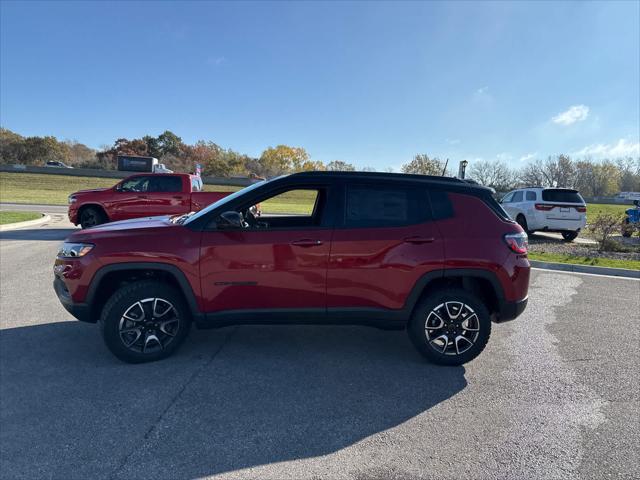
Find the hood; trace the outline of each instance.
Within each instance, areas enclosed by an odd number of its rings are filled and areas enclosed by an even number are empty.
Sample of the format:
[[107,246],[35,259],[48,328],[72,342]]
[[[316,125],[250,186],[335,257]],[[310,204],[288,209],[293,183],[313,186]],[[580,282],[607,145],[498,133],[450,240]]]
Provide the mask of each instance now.
[[87,241],[92,238],[104,235],[112,236],[112,234],[127,233],[134,230],[141,230],[165,228],[182,228],[182,226],[171,223],[169,220],[172,216],[164,215],[166,216],[145,217],[127,220],[118,221],[104,224],[91,228],[75,231],[69,238],[69,240],[76,241]]
[[106,188],[100,188],[83,190],[77,191],[71,194],[72,195],[83,194],[92,193],[103,192],[107,191],[112,190],[113,187],[110,187]]

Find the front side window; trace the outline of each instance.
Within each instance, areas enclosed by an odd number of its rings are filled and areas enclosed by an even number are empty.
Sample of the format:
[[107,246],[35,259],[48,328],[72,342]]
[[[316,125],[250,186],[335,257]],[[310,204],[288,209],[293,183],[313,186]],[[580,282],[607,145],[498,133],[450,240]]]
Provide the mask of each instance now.
[[119,190],[125,192],[148,192],[149,183],[150,177],[140,176],[142,177],[135,177],[124,181],[120,186]]
[[501,201],[501,203],[511,203],[514,195],[514,192],[511,192],[506,195],[505,195]]
[[373,227],[396,226],[420,223],[428,218],[429,213],[425,192],[415,188],[391,185],[347,185],[346,189],[344,219],[344,226],[363,227]]
[[511,201],[512,201],[512,203],[522,202],[523,200],[523,193],[522,191],[518,191],[516,192],[515,192]]
[[314,211],[318,196],[318,190],[299,189],[295,190],[291,190],[278,194],[259,203],[259,210],[262,216],[294,215],[311,216]]

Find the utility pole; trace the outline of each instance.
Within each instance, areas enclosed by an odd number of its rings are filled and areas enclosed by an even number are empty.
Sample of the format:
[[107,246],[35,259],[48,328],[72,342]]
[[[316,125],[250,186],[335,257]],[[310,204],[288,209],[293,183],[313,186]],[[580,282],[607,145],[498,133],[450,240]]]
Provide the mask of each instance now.
[[468,164],[468,161],[464,160],[461,160],[459,164],[458,178],[463,179],[465,178],[465,174],[466,168]]

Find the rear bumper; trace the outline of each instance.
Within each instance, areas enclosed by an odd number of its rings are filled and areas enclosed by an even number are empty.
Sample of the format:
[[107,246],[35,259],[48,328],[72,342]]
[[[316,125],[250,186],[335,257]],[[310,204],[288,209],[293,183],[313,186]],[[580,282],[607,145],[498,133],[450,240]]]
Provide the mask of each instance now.
[[513,302],[509,301],[501,301],[499,305],[499,310],[496,316],[496,322],[499,323],[505,322],[513,320],[519,316],[525,309],[527,305],[528,301],[528,297],[522,300]]
[[74,302],[62,279],[56,276],[53,283],[54,290],[63,307],[73,316],[78,320],[91,323],[96,323],[95,319],[91,318],[89,306],[87,304]]

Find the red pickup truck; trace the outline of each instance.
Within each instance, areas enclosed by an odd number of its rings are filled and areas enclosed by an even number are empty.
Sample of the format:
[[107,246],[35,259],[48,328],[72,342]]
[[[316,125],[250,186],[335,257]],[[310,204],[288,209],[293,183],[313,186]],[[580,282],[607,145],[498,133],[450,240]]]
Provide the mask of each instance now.
[[201,177],[189,174],[141,174],[131,176],[118,183],[114,187],[79,191],[70,195],[68,215],[71,222],[84,228],[92,227],[103,223],[141,217],[184,214],[193,211],[198,211],[212,203],[228,195],[230,192],[204,192]]

